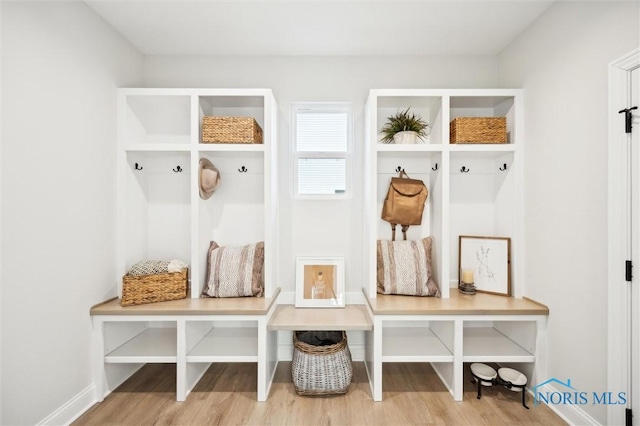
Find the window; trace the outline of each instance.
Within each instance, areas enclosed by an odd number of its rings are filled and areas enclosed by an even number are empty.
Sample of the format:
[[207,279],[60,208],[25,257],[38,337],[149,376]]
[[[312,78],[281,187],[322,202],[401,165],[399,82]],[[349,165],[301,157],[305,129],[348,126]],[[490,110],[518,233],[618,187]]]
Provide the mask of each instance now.
[[292,110],[293,146],[294,195],[303,198],[314,198],[322,196],[339,197],[345,197],[348,193],[350,159],[352,132],[352,116],[350,104],[304,103],[306,104],[293,104]]

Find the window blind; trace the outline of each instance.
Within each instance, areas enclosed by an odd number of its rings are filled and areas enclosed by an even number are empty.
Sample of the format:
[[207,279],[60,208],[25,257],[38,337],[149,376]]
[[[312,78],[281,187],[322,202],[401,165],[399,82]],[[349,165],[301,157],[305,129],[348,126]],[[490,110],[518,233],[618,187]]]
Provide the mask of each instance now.
[[346,152],[348,145],[348,114],[345,112],[324,112],[298,111],[296,117],[296,149],[300,152]]
[[343,158],[305,158],[303,159],[298,159],[298,193],[306,195],[340,194],[345,192],[346,188],[346,160]]

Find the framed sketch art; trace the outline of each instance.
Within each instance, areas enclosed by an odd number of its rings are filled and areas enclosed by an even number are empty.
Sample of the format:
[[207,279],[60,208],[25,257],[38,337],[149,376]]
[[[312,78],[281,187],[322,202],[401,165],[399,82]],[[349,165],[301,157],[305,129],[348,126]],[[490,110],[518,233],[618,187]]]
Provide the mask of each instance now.
[[344,261],[344,258],[306,257],[298,257],[296,260],[296,307],[345,307]]
[[510,238],[503,237],[459,236],[459,280],[472,281],[475,285],[476,291],[506,296],[511,296],[510,251]]

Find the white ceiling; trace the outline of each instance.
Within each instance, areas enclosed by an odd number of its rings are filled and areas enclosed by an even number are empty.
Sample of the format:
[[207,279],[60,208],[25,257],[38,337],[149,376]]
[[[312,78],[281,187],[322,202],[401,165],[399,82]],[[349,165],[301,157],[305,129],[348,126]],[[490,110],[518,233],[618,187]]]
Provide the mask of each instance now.
[[496,55],[548,8],[553,1],[533,0],[505,0],[499,1],[465,0],[434,1],[430,0],[399,1],[385,0],[372,1],[356,0],[325,1],[301,0],[280,1],[276,0],[239,1],[201,0],[197,1],[181,0],[165,1],[85,0],[90,7],[146,55]]

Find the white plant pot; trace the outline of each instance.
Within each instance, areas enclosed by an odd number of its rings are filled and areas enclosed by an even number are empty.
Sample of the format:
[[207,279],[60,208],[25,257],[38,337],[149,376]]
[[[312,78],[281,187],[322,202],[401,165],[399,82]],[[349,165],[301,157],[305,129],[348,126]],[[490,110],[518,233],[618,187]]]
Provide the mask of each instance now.
[[394,138],[394,144],[416,144],[418,139],[418,135],[416,132],[412,131],[403,131],[395,134],[393,138]]

